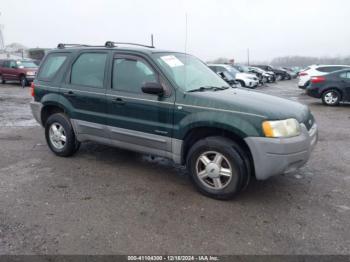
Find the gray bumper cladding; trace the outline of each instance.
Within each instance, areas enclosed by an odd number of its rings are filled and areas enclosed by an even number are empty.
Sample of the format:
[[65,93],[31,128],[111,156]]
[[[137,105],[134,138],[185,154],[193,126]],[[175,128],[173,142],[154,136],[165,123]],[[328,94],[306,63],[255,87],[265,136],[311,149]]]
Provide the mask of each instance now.
[[30,105],[32,113],[37,122],[41,125],[42,125],[41,120],[41,114],[42,104],[38,102],[33,101],[29,103],[31,104]]
[[298,137],[284,138],[247,137],[245,140],[249,147],[253,157],[256,178],[259,180],[264,180],[272,176],[290,172],[299,168],[307,162],[313,149],[317,142],[318,136],[318,132],[316,122],[309,131],[306,128],[302,123],[302,132]]

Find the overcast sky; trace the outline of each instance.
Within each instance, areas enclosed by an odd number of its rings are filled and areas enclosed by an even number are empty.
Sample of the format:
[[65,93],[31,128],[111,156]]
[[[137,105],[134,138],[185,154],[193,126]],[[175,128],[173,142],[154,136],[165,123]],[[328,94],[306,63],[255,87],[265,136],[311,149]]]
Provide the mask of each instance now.
[[30,47],[55,47],[59,42],[74,43],[101,44],[108,40],[146,43],[150,43],[150,33],[154,34],[156,47],[178,51],[185,51],[185,13],[188,17],[188,32],[187,51],[198,56],[202,59],[207,60],[219,57],[233,57],[238,61],[246,61],[247,48],[250,49],[251,61],[269,60],[277,56],[292,55],[321,56],[341,56],[350,55],[350,0],[241,0],[220,0],[214,1],[196,0],[92,0],[0,0],[0,24],[4,25],[4,32],[5,44],[18,42]]

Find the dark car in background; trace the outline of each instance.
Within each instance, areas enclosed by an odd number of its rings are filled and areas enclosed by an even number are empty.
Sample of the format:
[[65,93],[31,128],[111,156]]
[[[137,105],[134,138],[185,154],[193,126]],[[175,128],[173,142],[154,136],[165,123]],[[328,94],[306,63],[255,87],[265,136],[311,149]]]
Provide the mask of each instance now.
[[19,81],[22,87],[26,87],[25,86],[30,84],[34,79],[36,75],[38,69],[38,65],[33,62],[35,61],[29,60],[24,60],[26,59],[21,60],[15,59],[3,59],[5,60],[0,60],[0,83],[4,84],[7,81]]
[[266,71],[270,71],[276,74],[276,80],[282,80],[290,78],[285,70],[278,69],[269,65],[254,65],[252,66],[260,68]]
[[306,92],[309,96],[322,99],[322,101],[325,105],[334,106],[338,105],[342,101],[350,101],[350,69],[346,69],[331,73],[326,75],[318,76],[311,77],[310,84],[306,89]]

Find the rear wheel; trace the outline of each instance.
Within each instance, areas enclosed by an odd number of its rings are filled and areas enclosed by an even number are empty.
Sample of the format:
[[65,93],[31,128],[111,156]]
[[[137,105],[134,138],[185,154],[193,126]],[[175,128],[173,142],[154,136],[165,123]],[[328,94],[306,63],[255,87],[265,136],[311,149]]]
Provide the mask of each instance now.
[[187,167],[190,174],[191,180],[197,189],[204,195],[217,199],[231,199],[243,188],[248,184],[250,177],[249,159],[247,157],[244,151],[233,141],[227,138],[221,137],[209,137],[195,143],[190,150],[187,159]]
[[340,99],[341,101],[341,96],[339,92],[337,90],[333,89],[332,89],[324,92],[322,96],[322,102],[326,105],[330,106],[334,106],[339,105]]
[[73,155],[79,148],[80,144],[76,139],[76,137],[70,121],[66,115],[62,113],[57,113],[50,116],[46,122],[45,127],[45,135],[47,143],[52,152],[59,156],[65,157]]
[[0,77],[0,82],[1,84],[5,84],[6,82],[3,78],[1,74]]

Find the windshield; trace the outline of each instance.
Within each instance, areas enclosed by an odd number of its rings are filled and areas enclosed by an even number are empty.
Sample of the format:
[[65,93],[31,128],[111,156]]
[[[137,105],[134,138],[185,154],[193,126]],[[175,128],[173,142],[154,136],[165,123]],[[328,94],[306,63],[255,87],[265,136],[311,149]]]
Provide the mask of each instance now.
[[17,64],[18,68],[36,68],[38,67],[34,62],[30,61],[17,61]]
[[223,80],[206,65],[203,62],[191,55],[187,55],[179,53],[157,53],[153,55],[158,65],[163,69],[165,74],[179,86],[182,90],[187,91],[198,89],[204,86],[219,87],[231,87]]

